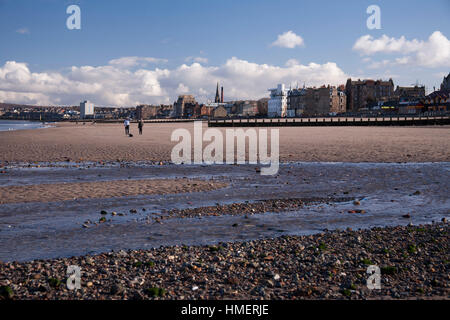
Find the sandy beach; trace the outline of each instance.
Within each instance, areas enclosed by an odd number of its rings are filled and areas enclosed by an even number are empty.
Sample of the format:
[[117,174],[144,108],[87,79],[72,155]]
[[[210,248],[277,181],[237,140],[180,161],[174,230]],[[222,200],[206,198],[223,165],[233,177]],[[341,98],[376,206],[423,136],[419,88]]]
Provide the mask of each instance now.
[[[135,137],[130,138],[125,136],[122,124],[85,124],[59,123],[53,128],[12,132],[0,132],[0,161],[19,162],[64,161],[170,161],[171,150],[176,143],[170,141],[171,133],[177,128],[186,128],[192,132],[193,123],[145,124],[142,137],[137,134],[137,125],[132,123],[131,130]],[[450,161],[450,126],[438,127],[290,127],[280,128],[280,161],[361,162],[417,162]]]
[[[125,136],[122,124],[60,123],[51,128],[0,133],[0,255],[0,299],[436,299],[449,299],[448,274],[448,242],[450,127],[338,127],[280,128],[280,169],[277,175],[263,176],[258,173],[259,165],[176,165],[170,163],[170,153],[175,143],[170,141],[172,130],[182,127],[192,131],[194,123],[172,124],[146,124],[143,136],[138,135],[136,125],[132,126],[133,138]],[[66,268],[71,263],[82,268],[82,288],[73,292],[65,287]],[[382,290],[369,290],[366,285],[366,268],[373,264],[380,267]]]

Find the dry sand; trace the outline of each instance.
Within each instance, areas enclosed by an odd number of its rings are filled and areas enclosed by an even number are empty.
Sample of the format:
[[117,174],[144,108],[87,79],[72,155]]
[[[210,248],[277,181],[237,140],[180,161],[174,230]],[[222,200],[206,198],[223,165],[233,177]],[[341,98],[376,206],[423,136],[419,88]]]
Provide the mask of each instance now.
[[[122,124],[87,124],[61,123],[54,128],[8,132],[0,132],[0,161],[18,162],[63,161],[70,159],[74,161],[114,161],[118,160],[131,161],[169,161],[172,148],[176,143],[170,141],[172,131],[177,128],[186,128],[192,131],[194,123],[145,124],[143,136],[137,135],[137,125],[133,123],[131,127],[132,138],[125,136]],[[280,161],[379,162],[411,162],[450,161],[450,126],[434,127],[280,127]]]
[[124,180],[93,182],[49,184],[0,187],[0,204],[9,203],[40,202],[48,202],[91,198],[108,198],[137,195],[162,194],[197,192],[213,190],[225,187],[225,183],[200,180],[186,179],[155,179],[153,180]]

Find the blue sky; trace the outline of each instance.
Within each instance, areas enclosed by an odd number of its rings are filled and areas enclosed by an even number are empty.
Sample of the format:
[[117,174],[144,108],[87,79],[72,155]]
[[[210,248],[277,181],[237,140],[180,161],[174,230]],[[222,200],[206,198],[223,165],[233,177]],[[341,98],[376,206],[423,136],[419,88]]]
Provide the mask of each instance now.
[[[77,1],[47,0],[0,0],[0,69],[0,101],[19,100],[23,102],[72,104],[86,97],[98,101],[100,105],[171,102],[179,93],[192,93],[205,101],[214,96],[215,80],[223,83],[229,98],[260,98],[279,81],[317,85],[322,81],[337,84],[348,76],[382,78],[393,77],[396,84],[409,85],[418,81],[425,84],[429,91],[440,84],[443,75],[450,73],[450,58],[446,40],[450,39],[450,0],[412,1],[347,0],[343,1],[239,0],[218,1],[212,0],[158,1],[116,0],[112,1],[92,0]],[[81,9],[81,30],[67,30],[66,25],[66,7],[76,3]],[[381,8],[381,30],[369,30],[366,25],[367,17],[366,8],[374,3]],[[112,67],[110,61],[125,57],[149,57],[159,59],[152,62],[120,68]],[[290,48],[273,45],[277,37],[289,31],[302,38],[304,44]],[[379,50],[364,50],[384,35],[395,40]],[[404,48],[410,48],[409,44],[400,44],[402,35],[414,47],[414,40],[426,43],[413,48],[405,54]],[[139,78],[132,88],[111,80],[126,77],[124,81],[132,82]],[[76,88],[73,92],[57,90],[57,82]],[[360,51],[353,48],[359,38],[366,35],[373,37],[361,43]],[[47,80],[56,88],[46,90],[44,86]],[[440,31],[433,41],[427,42],[434,31]],[[425,56],[438,49],[438,58]],[[108,84],[101,81],[102,76],[111,75]],[[7,61],[15,61],[14,65],[5,65]],[[256,75],[267,79],[262,82]],[[291,59],[291,67],[285,64]]]

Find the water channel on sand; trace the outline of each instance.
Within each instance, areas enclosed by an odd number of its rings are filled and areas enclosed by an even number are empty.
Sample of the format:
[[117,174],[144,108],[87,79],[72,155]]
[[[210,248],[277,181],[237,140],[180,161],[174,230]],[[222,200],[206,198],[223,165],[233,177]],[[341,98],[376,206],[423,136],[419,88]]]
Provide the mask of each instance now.
[[[262,176],[255,172],[255,165],[219,165],[209,166],[191,165],[187,166],[131,164],[127,166],[86,164],[78,167],[73,164],[43,164],[39,167],[9,167],[7,174],[0,175],[0,186],[118,180],[195,178],[200,179],[211,179],[228,182],[228,187],[208,192],[161,195],[145,195],[100,199],[80,199],[56,202],[5,203],[0,206],[0,261],[16,261],[73,256],[123,249],[142,249],[170,245],[212,244],[223,241],[243,241],[252,239],[277,237],[283,235],[300,235],[350,227],[354,229],[382,226],[430,223],[449,216],[450,163],[297,163],[281,164],[278,176]],[[323,198],[327,201],[280,213],[268,212],[246,216],[240,215],[205,216],[192,218],[172,218],[162,220],[162,224],[148,222],[147,216],[164,215],[165,210],[248,202],[269,199],[284,199],[289,198]],[[111,221],[87,228],[81,227],[86,220],[99,221],[101,209],[125,214],[121,216],[107,216]],[[359,209],[363,209],[366,213],[349,213],[355,206],[352,201],[335,202],[332,198],[352,197],[360,201]],[[137,209],[137,214],[130,214],[130,209]],[[404,214],[410,214],[411,218],[403,218]]]

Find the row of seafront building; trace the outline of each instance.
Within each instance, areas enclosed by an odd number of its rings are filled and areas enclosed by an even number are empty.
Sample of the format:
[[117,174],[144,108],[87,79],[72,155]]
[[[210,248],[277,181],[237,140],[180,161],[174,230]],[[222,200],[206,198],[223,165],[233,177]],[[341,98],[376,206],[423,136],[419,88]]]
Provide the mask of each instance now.
[[267,117],[294,117],[305,116],[328,115],[332,115],[342,113],[346,111],[346,95],[340,87],[337,88],[333,86],[325,86],[318,88],[298,88],[287,90],[283,84],[279,84],[277,88],[269,89],[270,93],[270,99],[268,100]]
[[[444,78],[439,90],[434,90],[431,94],[426,95],[424,86],[416,85],[408,87],[394,86],[393,79],[385,80],[356,80],[348,79],[346,85],[334,86],[326,85],[320,87],[286,88],[284,84],[278,84],[276,88],[269,89],[270,97],[257,100],[242,100],[223,102],[223,86],[220,97],[217,85],[215,103],[199,104],[193,95],[180,95],[174,104],[170,116],[176,118],[205,118],[250,117],[277,117],[330,116],[342,114],[406,114],[445,113],[450,111],[450,74]],[[167,110],[168,106],[154,106],[142,105],[137,107],[137,117],[144,119],[161,116],[160,110]]]
[[287,89],[282,83],[275,88],[269,90],[270,97],[257,100],[244,100],[224,101],[224,89],[217,84],[215,102],[200,104],[193,95],[180,95],[173,105],[139,105],[134,108],[118,108],[96,107],[94,113],[94,104],[88,101],[81,102],[80,106],[64,107],[51,107],[25,106],[0,103],[0,118],[7,119],[22,119],[54,121],[68,119],[120,119],[126,117],[137,119],[172,118],[197,119],[247,117],[300,117],[344,115],[385,114],[419,114],[448,113],[450,109],[450,73],[443,80],[439,90],[434,90],[430,95],[425,95],[425,87],[417,85],[409,87],[394,87],[393,79],[385,80],[356,80],[348,79],[345,85],[331,86],[292,88]]
[[419,114],[425,112],[445,112],[450,111],[450,74],[444,79],[440,90],[435,91],[429,95],[425,95],[425,87],[417,85],[409,87],[403,87],[397,86],[394,90],[394,84],[392,78],[387,81],[379,80],[356,80],[348,79],[347,84],[336,87],[328,85],[320,87],[287,89],[282,83],[275,88],[270,90],[270,97],[267,114],[268,117],[290,117],[335,115],[348,113],[349,114],[379,113],[388,114]]

